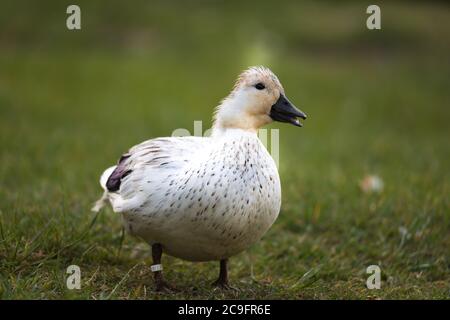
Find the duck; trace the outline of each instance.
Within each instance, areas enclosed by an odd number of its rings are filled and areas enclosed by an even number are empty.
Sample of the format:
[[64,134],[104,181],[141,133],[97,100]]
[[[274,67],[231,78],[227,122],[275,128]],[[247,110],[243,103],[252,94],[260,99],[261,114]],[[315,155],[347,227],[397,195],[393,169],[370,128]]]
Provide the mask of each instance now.
[[229,288],[228,269],[229,258],[247,249],[261,239],[278,217],[281,206],[281,185],[277,167],[272,157],[258,138],[257,133],[260,128],[275,121],[302,127],[301,119],[306,119],[306,115],[289,101],[277,76],[267,67],[257,66],[248,68],[239,75],[231,92],[215,109],[211,136],[205,137],[190,136],[178,137],[163,137],[147,140],[131,148],[120,157],[117,164],[105,170],[100,178],[100,184],[104,191],[102,196],[91,209],[97,212],[109,203],[113,211],[121,214],[125,230],[130,234],[148,243],[151,247],[152,259],[151,271],[153,272],[156,291],[177,289],[163,279],[162,253],[191,262],[216,261],[220,263],[219,277],[212,285],[223,288]]

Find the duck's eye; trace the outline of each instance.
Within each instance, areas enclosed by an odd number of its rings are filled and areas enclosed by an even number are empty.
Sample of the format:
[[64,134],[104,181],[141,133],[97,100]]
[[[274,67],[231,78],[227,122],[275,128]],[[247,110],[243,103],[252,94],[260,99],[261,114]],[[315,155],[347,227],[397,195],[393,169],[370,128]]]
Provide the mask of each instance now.
[[257,83],[255,86],[256,89],[261,90],[265,89],[265,85],[262,83]]

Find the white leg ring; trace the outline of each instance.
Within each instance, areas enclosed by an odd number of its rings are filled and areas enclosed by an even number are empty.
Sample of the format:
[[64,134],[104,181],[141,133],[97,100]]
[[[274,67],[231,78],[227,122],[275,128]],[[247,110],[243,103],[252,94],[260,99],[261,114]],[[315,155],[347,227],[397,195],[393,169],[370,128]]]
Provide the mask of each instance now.
[[163,268],[162,264],[158,264],[154,265],[151,265],[151,271],[154,272],[162,271],[163,269]]

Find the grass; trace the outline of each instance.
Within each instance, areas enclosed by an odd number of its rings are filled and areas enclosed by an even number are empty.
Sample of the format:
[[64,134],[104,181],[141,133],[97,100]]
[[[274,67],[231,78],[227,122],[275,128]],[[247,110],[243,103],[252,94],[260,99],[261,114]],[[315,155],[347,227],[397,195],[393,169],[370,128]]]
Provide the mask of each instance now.
[[[287,2],[282,6],[259,1],[236,7],[232,2],[192,5],[142,2],[134,8],[118,4],[105,6],[81,1],[83,30],[75,33],[64,30],[64,4],[52,2],[29,4],[28,11],[9,3],[0,15],[0,299],[207,299],[236,298],[251,299],[449,299],[450,285],[450,211],[449,82],[449,8],[440,3],[422,4],[393,3],[382,6],[382,30],[374,32],[365,30],[365,6],[359,2],[346,2],[339,7],[330,3]],[[237,73],[247,65],[267,64],[280,76],[289,98],[310,116],[302,129],[279,124],[270,127],[280,129],[280,171],[284,200],[279,218],[261,242],[231,260],[231,279],[238,292],[222,292],[209,287],[218,274],[218,263],[190,263],[164,256],[166,278],[183,290],[175,294],[155,294],[153,288],[148,245],[122,233],[120,216],[108,209],[97,215],[90,212],[91,205],[100,195],[98,175],[129,147],[147,138],[170,135],[176,127],[193,131],[193,120],[202,120],[207,129],[214,106],[227,94]],[[366,174],[377,174],[385,181],[385,189],[379,194],[363,194],[357,184]],[[82,290],[68,290],[65,285],[67,266],[74,264],[81,266]],[[365,269],[375,263],[382,269],[381,290],[367,290]]]

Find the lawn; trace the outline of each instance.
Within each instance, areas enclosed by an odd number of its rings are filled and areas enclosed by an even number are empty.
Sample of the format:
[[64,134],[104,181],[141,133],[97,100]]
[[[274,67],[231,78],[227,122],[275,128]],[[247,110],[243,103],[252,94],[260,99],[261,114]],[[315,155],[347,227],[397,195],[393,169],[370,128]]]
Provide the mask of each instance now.
[[[382,30],[370,31],[365,28],[367,2],[347,1],[340,5],[313,1],[262,2],[172,3],[140,1],[131,6],[125,4],[78,1],[82,11],[82,31],[68,31],[65,27],[65,3],[57,1],[3,3],[0,20],[0,299],[218,299],[226,298],[265,299],[450,299],[450,55],[450,8],[439,2],[420,3],[390,2],[382,5]],[[171,295],[153,292],[150,249],[146,244],[123,233],[120,216],[108,208],[96,215],[89,209],[101,194],[98,178],[128,147],[152,137],[167,136],[179,127],[193,131],[194,120],[202,120],[204,130],[210,127],[213,108],[230,90],[238,73],[249,65],[266,64],[279,76],[291,101],[308,114],[303,129],[277,123],[269,127],[280,130],[280,173],[284,198],[280,216],[261,242],[230,260],[231,282],[239,291],[212,290],[210,284],[218,275],[218,262],[192,263],[166,256],[162,257],[167,279],[182,290]],[[370,173],[383,179],[384,189],[378,193],[363,193],[358,183]],[[75,264],[81,268],[81,290],[66,289],[66,267]],[[381,268],[381,289],[366,289],[366,267],[376,264]]]

